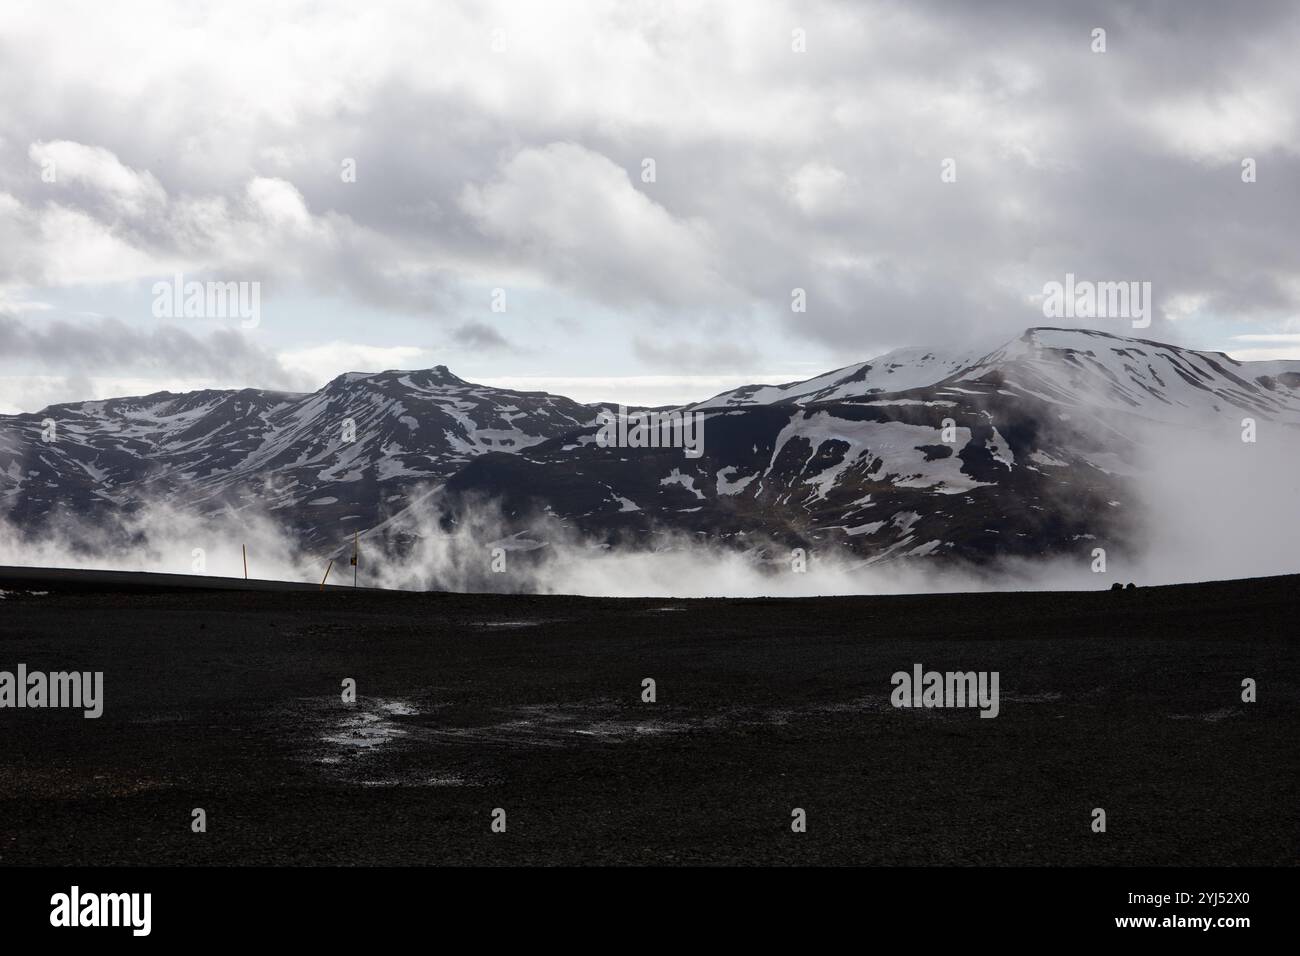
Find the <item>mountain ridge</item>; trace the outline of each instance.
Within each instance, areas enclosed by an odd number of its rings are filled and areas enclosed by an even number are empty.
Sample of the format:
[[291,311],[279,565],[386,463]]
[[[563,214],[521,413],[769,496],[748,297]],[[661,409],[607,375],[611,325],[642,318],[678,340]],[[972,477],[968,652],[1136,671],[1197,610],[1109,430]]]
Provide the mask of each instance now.
[[[66,516],[106,522],[157,501],[200,515],[263,511],[312,548],[376,530],[410,537],[426,530],[431,489],[455,501],[492,500],[520,530],[542,513],[586,538],[649,547],[682,534],[747,549],[760,539],[790,547],[834,546],[867,561],[942,555],[972,561],[1067,552],[1092,539],[1132,539],[1110,516],[1131,513],[1139,429],[1153,427],[1228,432],[1245,416],[1288,427],[1300,426],[1300,362],[1240,362],[1224,355],[1090,330],[1036,327],[988,352],[909,347],[798,382],[743,386],[677,409],[705,417],[705,452],[699,460],[684,459],[679,449],[601,448],[596,441],[599,414],[616,406],[467,382],[442,364],[429,369],[341,373],[316,391],[204,390],[51,405],[40,412],[0,416],[0,515],[24,534],[38,535]],[[44,441],[48,419],[54,419],[54,440]]]

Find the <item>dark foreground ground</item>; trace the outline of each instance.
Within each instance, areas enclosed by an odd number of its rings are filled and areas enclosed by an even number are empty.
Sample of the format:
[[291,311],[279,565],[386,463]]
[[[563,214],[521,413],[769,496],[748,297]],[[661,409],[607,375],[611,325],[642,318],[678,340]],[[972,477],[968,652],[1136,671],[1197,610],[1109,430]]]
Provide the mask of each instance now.
[[[1,571],[0,670],[103,670],[105,716],[89,721],[76,712],[0,709],[0,865],[175,863],[403,864],[610,863],[1040,864],[1295,864],[1300,858],[1300,675],[1296,654],[1300,577],[1121,592],[957,595],[799,600],[631,600],[329,592],[80,591],[6,578]],[[939,670],[997,670],[1001,676],[1001,715],[981,720],[975,710],[896,710],[889,705],[890,675],[918,663]],[[1241,680],[1258,681],[1258,703],[1241,703]],[[340,701],[343,678],[357,681],[357,704]],[[641,680],[657,681],[657,703],[641,703]],[[790,832],[794,807],[807,811],[807,833]],[[1089,830],[1095,807],[1107,811],[1107,833]],[[493,808],[506,810],[507,832],[490,831]],[[191,810],[207,813],[207,833],[191,832]]]

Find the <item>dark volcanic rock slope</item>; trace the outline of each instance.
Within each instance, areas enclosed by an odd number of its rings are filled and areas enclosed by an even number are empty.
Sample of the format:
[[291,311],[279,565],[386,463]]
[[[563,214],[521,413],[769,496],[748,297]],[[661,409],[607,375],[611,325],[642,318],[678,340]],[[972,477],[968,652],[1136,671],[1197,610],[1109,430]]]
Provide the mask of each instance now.
[[605,539],[651,544],[657,535],[673,532],[725,541],[738,547],[838,545],[869,559],[947,555],[980,561],[999,554],[1029,556],[1075,550],[1099,534],[1115,535],[1127,496],[1122,476],[1112,469],[1121,457],[1090,434],[1059,420],[1045,401],[1004,396],[995,384],[975,382],[954,390],[938,386],[857,399],[737,407],[706,412],[704,454],[692,460],[679,449],[600,448],[593,428],[539,444],[518,455],[485,455],[452,478],[448,490],[501,499],[523,525],[541,511]]

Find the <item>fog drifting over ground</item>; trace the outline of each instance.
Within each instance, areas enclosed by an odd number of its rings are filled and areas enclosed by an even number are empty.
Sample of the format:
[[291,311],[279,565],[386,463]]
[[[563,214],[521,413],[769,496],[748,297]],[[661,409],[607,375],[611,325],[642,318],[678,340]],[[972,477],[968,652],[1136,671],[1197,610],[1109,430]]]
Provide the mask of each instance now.
[[[764,555],[727,549],[680,535],[661,535],[654,549],[610,549],[583,539],[553,521],[522,531],[503,522],[490,501],[457,512],[449,531],[438,491],[412,496],[414,503],[401,517],[401,527],[419,536],[400,556],[393,537],[380,528],[361,540],[361,584],[410,590],[499,591],[622,597],[803,596],[1030,589],[1099,589],[1118,581],[1149,585],[1285,574],[1300,571],[1295,545],[1300,533],[1300,447],[1293,428],[1261,421],[1256,443],[1241,442],[1240,428],[1228,420],[1209,430],[1127,425],[1135,450],[1128,542],[1141,542],[1135,552],[1103,539],[1088,543],[1078,557],[1003,561],[979,567],[937,563],[927,558],[869,564],[860,557],[832,549],[809,549],[806,572],[794,572],[788,547],[769,544]],[[243,577],[242,543],[248,547],[251,578],[319,583],[331,557],[337,557],[330,579],[332,585],[352,582],[345,554],[304,553],[269,517],[244,510],[204,517],[156,504],[119,520],[117,527],[71,522],[32,541],[0,522],[0,551],[9,565],[107,569]],[[1106,547],[1106,573],[1094,573],[1091,547]],[[493,548],[505,551],[505,572],[492,571]]]

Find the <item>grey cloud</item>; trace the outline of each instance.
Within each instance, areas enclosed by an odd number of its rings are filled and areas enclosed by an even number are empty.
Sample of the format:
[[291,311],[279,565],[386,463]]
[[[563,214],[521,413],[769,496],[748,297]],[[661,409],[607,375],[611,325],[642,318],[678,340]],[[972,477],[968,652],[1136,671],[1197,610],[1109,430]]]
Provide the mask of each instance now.
[[[1300,81],[1291,52],[1300,44],[1300,12],[1293,3],[1117,2],[1046,4],[1029,0],[746,4],[744,30],[706,10],[687,18],[643,17],[644,58],[617,64],[619,84],[583,87],[587,32],[615,41],[632,29],[616,7],[590,6],[584,31],[560,29],[574,48],[551,51],[552,69],[529,71],[523,57],[484,62],[493,83],[430,84],[420,61],[400,50],[328,103],[305,96],[300,110],[222,111],[240,98],[219,77],[179,79],[164,119],[151,99],[99,98],[94,74],[39,64],[42,47],[1,40],[0,83],[40,74],[49,92],[0,105],[0,187],[32,211],[56,196],[159,257],[195,253],[193,238],[127,218],[78,187],[54,194],[32,173],[29,143],[59,138],[110,148],[128,168],[149,171],[169,196],[234,200],[252,176],[284,178],[300,191],[314,217],[335,228],[319,241],[287,244],[287,261],[268,260],[326,292],[416,314],[453,315],[501,274],[526,273],[583,305],[611,306],[632,320],[729,336],[737,318],[756,310],[781,319],[794,334],[857,357],[863,342],[900,344],[959,340],[1039,324],[1043,316],[1027,298],[1063,274],[1152,281],[1158,303],[1195,295],[1211,317],[1269,323],[1300,311],[1300,280],[1294,225],[1300,215]],[[10,279],[44,278],[0,202]],[[791,185],[809,164],[831,171],[812,200]],[[504,348],[505,338],[463,326],[453,336],[472,347]],[[1237,152],[1258,159],[1259,182],[1240,182]],[[426,29],[413,7],[411,25],[395,14],[385,37]],[[808,30],[809,54],[789,53],[790,25]],[[1108,30],[1108,53],[1088,51],[1090,29]],[[808,312],[790,312],[790,289],[807,289]],[[1159,317],[1148,335],[1178,338],[1179,328]],[[640,181],[640,162],[649,155],[657,162],[657,182]],[[342,158],[357,159],[357,183],[340,182]],[[958,182],[941,183],[938,164],[956,158]],[[220,150],[201,150],[211,127],[224,135]],[[609,92],[648,78],[621,103]]]
[[203,336],[169,325],[144,330],[111,318],[78,322],[63,320],[24,321],[0,313],[0,369],[13,360],[21,361],[26,370],[47,369],[84,382],[89,375],[159,373],[172,376],[255,382],[264,387],[288,390],[310,390],[311,386],[304,378],[285,369],[278,360],[239,331],[218,328]]
[[481,322],[469,321],[452,330],[451,336],[459,345],[487,351],[498,350],[511,350],[515,347],[497,330]]
[[584,332],[586,328],[585,324],[574,318],[567,316],[556,316],[551,321],[561,330],[570,335],[576,335]]
[[750,370],[758,364],[760,357],[756,350],[747,346],[724,343],[701,343],[672,339],[653,339],[638,335],[633,341],[633,353],[644,363],[663,370],[698,372],[732,370]]

